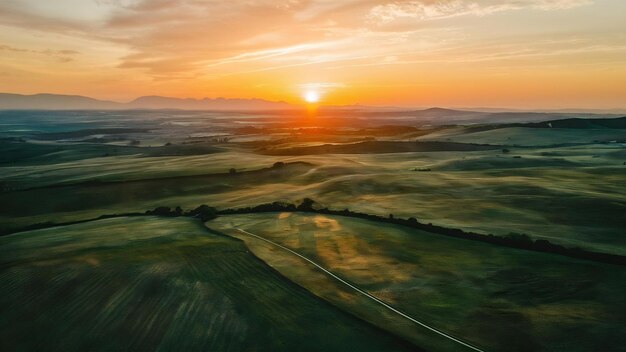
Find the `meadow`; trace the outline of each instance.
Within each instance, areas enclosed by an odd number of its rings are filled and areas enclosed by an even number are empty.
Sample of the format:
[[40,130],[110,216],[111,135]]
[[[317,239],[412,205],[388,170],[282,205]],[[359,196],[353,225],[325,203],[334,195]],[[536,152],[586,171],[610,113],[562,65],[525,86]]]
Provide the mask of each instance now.
[[[389,303],[485,350],[533,351],[615,349],[624,344],[624,267],[446,237],[400,226],[350,218],[293,213],[224,216],[206,223],[212,233],[193,218],[124,217],[56,227],[51,225],[93,219],[106,214],[142,213],[160,206],[190,210],[204,203],[221,210],[275,202],[298,203],[310,197],[323,207],[401,218],[415,217],[419,222],[498,236],[523,236],[602,253],[626,255],[626,130],[623,119],[585,119],[547,124],[460,122],[450,125],[403,115],[340,113],[308,119],[288,114],[140,111],[0,112],[0,281],[2,305],[9,308],[1,316],[3,349],[38,349],[55,342],[54,336],[69,334],[66,348],[83,351],[108,341],[111,348],[140,345],[163,349],[228,349],[291,350],[300,340],[312,341],[302,349],[314,350],[322,340],[329,350],[341,350],[358,340],[363,350],[415,349],[455,351],[459,346],[391,313],[294,257],[242,234],[236,227],[267,237],[315,260]],[[43,332],[38,339],[28,338],[34,326]],[[223,325],[222,331],[201,328]]]
[[[502,235],[522,233],[568,245],[621,254],[626,252],[626,239],[623,235],[626,191],[622,185],[626,180],[626,172],[622,160],[626,160],[625,148],[619,143],[550,147],[522,147],[501,146],[497,149],[474,151],[409,152],[364,154],[330,154],[278,156],[256,154],[254,148],[236,143],[207,143],[204,148],[212,153],[202,154],[196,150],[179,150],[180,156],[151,154],[156,147],[130,147],[137,154],[93,157],[89,153],[79,160],[56,160],[58,153],[45,154],[27,163],[12,162],[0,170],[4,192],[0,193],[0,220],[8,230],[39,222],[76,220],[106,214],[150,209],[160,205],[190,207],[205,203],[224,208],[278,201],[293,202],[308,196],[330,207],[351,209],[373,214],[415,217],[422,221],[474,231]],[[84,144],[75,146],[62,145],[78,156],[83,152]],[[11,142],[12,147],[31,148],[31,143]],[[272,169],[272,165],[279,161],[287,164],[283,169]],[[179,148],[175,144],[160,149]],[[89,148],[103,148],[89,144]]]
[[271,351],[316,350],[343,351],[350,347],[365,351],[408,351],[415,347],[332,306],[281,276],[250,253],[241,241],[210,232],[197,219],[165,219],[154,217],[128,218],[122,217],[81,224],[20,233],[0,238],[0,304],[3,308],[0,320],[0,349],[5,350],[162,350]]
[[[626,270],[617,270],[611,265],[513,249],[461,239],[449,238],[400,226],[338,216],[289,213],[227,215],[208,222],[206,226],[243,240],[254,253],[297,283],[337,304],[358,312],[363,303],[356,293],[327,276],[310,274],[311,265],[290,253],[275,248],[239,230],[244,230],[283,245],[319,263],[327,269],[406,313],[489,351],[527,351],[550,350],[587,351],[596,349],[617,350],[626,343],[621,327],[626,301],[621,293],[626,289]],[[421,336],[414,331],[398,329],[409,339],[420,336],[419,345],[436,347],[436,336]],[[400,323],[382,315],[364,312],[362,316],[381,326]]]

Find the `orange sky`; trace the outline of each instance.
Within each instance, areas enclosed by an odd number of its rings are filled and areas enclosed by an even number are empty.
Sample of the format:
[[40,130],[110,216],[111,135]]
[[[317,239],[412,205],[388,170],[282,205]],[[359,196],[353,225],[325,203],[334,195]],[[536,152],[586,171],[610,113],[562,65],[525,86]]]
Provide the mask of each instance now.
[[103,99],[126,101],[142,95],[160,95],[182,97],[220,97],[259,98],[300,102],[307,91],[317,91],[323,104],[352,104],[412,106],[543,108],[625,108],[626,93],[626,0],[430,0],[388,1],[321,0],[317,1],[287,0],[204,1],[200,0],[7,0],[0,2],[0,91],[27,94],[42,92],[85,95]]

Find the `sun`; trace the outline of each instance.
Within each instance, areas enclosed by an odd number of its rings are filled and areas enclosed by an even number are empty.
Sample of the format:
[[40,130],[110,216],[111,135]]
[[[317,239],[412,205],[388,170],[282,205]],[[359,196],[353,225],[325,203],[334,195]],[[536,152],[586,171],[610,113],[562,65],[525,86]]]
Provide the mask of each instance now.
[[309,91],[307,91],[304,95],[304,99],[306,102],[311,104],[316,103],[319,101],[319,93],[315,91],[311,90]]

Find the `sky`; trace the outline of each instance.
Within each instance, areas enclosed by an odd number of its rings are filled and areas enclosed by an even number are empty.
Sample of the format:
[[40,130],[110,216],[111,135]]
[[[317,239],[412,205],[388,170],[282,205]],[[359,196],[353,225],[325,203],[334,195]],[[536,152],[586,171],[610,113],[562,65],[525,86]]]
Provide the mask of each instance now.
[[626,0],[405,0],[393,1],[319,0],[166,0],[0,0],[0,92],[28,94],[41,93],[75,94],[119,101],[128,101],[143,95],[201,98],[205,97],[258,98],[299,103],[312,92],[319,97],[321,104],[336,105],[356,104],[390,106],[494,107],[532,109],[582,108],[591,109],[626,108]]

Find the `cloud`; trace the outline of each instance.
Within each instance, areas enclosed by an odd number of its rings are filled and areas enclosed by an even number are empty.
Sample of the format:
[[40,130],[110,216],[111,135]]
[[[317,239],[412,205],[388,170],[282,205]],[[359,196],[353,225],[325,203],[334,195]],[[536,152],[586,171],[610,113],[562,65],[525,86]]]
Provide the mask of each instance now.
[[[466,44],[448,48],[443,48],[434,52],[425,52],[399,53],[390,60],[385,59],[350,63],[349,65],[336,65],[328,67],[329,69],[342,70],[358,67],[378,67],[392,65],[409,65],[413,66],[417,64],[432,65],[477,64],[481,63],[488,64],[492,67],[500,67],[519,68],[531,66],[563,66],[564,61],[569,65],[575,65],[580,64],[605,66],[609,62],[619,63],[626,52],[626,42],[618,43],[612,38],[601,40],[589,37],[562,39],[555,40],[551,39],[539,40],[530,43],[523,39],[505,42],[497,41],[487,42],[480,44]],[[580,59],[584,57],[591,57],[602,58],[589,61]]]
[[[403,26],[390,24],[400,18],[430,20],[466,15],[483,15],[524,8],[543,10],[563,9],[586,4],[590,0],[422,0],[386,2],[371,0],[236,0],[226,1],[204,0],[57,0],[53,4],[36,0],[0,2],[0,24],[16,27],[26,31],[38,31],[91,41],[90,48],[101,47],[120,55],[108,63],[109,67],[136,71],[156,79],[192,79],[202,75],[213,76],[294,68],[314,64],[377,57],[393,60],[398,48],[419,49],[431,49],[433,45],[423,45],[427,41],[443,45],[458,39],[441,37],[430,40],[428,25],[413,24]],[[76,54],[47,52],[47,55],[61,57],[68,62]],[[84,57],[96,57],[97,54],[85,54]],[[384,51],[391,51],[394,55],[386,55]]]
[[301,84],[298,86],[303,90],[308,90],[325,91],[342,88],[346,87],[347,86],[343,83],[329,82],[319,82],[315,83],[311,83]]
[[80,54],[77,50],[63,49],[58,50],[52,49],[26,49],[3,44],[0,44],[0,51],[19,53],[27,53],[47,56],[55,58],[62,62],[68,62],[73,61],[73,56]]
[[553,10],[567,9],[577,7],[594,4],[592,0],[535,0],[531,7],[536,9],[548,11]]
[[[395,1],[365,0],[234,0],[228,1],[204,0],[56,0],[54,8],[47,2],[34,0],[0,2],[0,25],[17,28],[21,32],[77,39],[70,48],[79,48],[82,54],[61,49],[56,51],[44,48],[55,45],[42,40],[38,54],[57,58],[62,61],[76,60],[84,63],[84,67],[94,67],[93,62],[112,71],[124,69],[124,74],[134,74],[142,79],[167,80],[189,80],[204,77],[213,79],[230,75],[240,75],[272,71],[298,72],[307,77],[309,66],[330,67],[335,63],[396,64],[413,60],[411,53],[424,51],[425,61],[436,60],[441,50],[487,34],[465,31],[461,20],[452,24],[453,28],[444,28],[434,20],[463,16],[484,16],[524,9],[540,11],[556,11],[590,4],[591,0],[417,0]],[[9,47],[0,47],[0,51],[24,50],[20,41],[7,41],[0,37]],[[468,52],[450,54],[465,57]]]
[[14,47],[7,45],[0,45],[0,51],[20,52],[30,52],[30,50],[19,48]]
[[381,24],[388,23],[401,18],[411,18],[421,20],[433,20],[468,15],[483,16],[499,12],[523,9],[527,8],[547,11],[552,10],[567,9],[592,4],[592,0],[525,0],[491,1],[449,0],[413,0],[409,1],[398,1],[386,4],[374,6],[369,12],[368,17],[371,21]]

